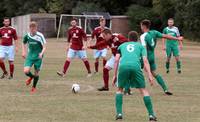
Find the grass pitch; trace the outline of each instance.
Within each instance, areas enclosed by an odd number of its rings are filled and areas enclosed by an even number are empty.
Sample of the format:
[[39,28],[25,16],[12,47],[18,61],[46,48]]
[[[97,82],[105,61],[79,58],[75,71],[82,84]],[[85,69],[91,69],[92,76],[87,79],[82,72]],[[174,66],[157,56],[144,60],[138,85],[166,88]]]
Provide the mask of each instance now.
[[[99,74],[94,75],[90,78],[86,78],[87,73],[83,63],[79,60],[76,59],[72,61],[66,77],[61,78],[56,75],[56,70],[61,70],[66,57],[65,47],[65,42],[56,42],[56,39],[48,39],[47,50],[45,55],[44,62],[40,77],[40,80],[38,84],[38,90],[36,94],[30,95],[30,87],[25,86],[26,77],[23,73],[23,61],[20,50],[16,56],[15,67],[15,75],[13,80],[8,80],[6,79],[0,80],[0,121],[3,122],[115,122],[115,109],[114,104],[115,88],[111,87],[110,92],[99,92],[95,89],[102,86],[102,67]],[[185,43],[184,49],[181,53],[183,74],[177,74],[176,72],[174,59],[172,60],[170,74],[165,74],[165,56],[163,51],[161,51],[160,41],[156,50],[158,70],[167,82],[170,89],[174,94],[173,96],[165,96],[159,86],[150,87],[148,83],[148,88],[151,93],[155,111],[157,115],[159,122],[200,122],[200,94],[199,90],[200,86],[200,50],[200,45],[195,43]],[[137,90],[133,89],[133,96],[124,96],[124,102],[123,106],[124,116],[123,122],[144,122],[148,121],[147,113],[141,96]],[[80,93],[74,95],[71,91],[71,85],[74,83],[78,83],[81,87]],[[88,55],[93,72],[94,70],[93,64],[94,60],[92,55],[92,51],[88,51]],[[111,71],[111,77],[113,72]]]

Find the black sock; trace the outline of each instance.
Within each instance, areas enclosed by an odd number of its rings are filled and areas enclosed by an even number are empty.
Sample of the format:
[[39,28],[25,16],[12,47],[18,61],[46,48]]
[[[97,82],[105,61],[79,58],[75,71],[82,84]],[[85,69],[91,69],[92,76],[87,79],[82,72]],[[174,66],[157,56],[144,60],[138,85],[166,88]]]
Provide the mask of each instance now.
[[35,76],[33,82],[33,87],[36,88],[37,83],[39,79],[39,76]]

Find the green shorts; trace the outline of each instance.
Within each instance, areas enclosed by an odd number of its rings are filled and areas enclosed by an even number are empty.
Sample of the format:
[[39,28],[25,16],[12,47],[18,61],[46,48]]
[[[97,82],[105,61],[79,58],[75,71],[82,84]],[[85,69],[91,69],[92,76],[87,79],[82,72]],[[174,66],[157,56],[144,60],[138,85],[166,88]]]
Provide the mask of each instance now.
[[145,81],[143,73],[140,67],[134,67],[123,65],[125,66],[120,66],[118,70],[117,83],[117,87],[122,88],[126,88],[124,87],[129,86],[133,88],[145,88]]
[[175,56],[176,57],[180,55],[179,51],[180,53],[178,46],[174,45],[170,46],[171,45],[167,46],[166,47],[166,53],[167,57],[171,57],[172,53],[174,57]]
[[24,67],[32,67],[34,64],[34,69],[38,71],[41,69],[42,63],[42,59],[33,59],[35,60],[28,58],[25,60]]

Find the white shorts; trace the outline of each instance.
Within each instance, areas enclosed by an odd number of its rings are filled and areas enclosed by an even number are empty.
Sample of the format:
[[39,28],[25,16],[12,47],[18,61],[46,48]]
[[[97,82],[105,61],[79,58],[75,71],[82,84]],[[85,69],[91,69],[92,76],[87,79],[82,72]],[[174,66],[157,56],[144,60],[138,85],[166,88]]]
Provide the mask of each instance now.
[[10,61],[14,61],[15,53],[15,47],[13,46],[2,46],[1,44],[0,49],[0,58],[6,59],[6,58]]
[[94,50],[94,56],[95,60],[97,58],[103,57],[106,57],[107,53],[107,49],[105,48],[106,49],[98,50]]
[[114,67],[115,60],[115,56],[113,54],[111,57],[107,62],[105,66],[108,67],[109,67],[113,69]]
[[70,48],[68,51],[67,56],[69,58],[73,58],[77,57],[81,59],[87,58],[87,55],[85,50],[74,50]]

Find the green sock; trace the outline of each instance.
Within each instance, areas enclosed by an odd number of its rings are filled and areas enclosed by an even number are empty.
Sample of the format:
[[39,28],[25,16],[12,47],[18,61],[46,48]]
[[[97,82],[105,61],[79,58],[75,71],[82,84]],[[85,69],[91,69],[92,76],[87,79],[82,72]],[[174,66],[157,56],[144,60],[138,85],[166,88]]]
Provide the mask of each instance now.
[[115,100],[115,105],[117,114],[122,114],[122,110],[123,98],[123,94],[121,93],[116,93]]
[[153,105],[152,107],[151,97],[149,96],[145,96],[143,97],[144,103],[149,114],[149,115],[153,115],[154,117]]
[[166,69],[169,70],[170,64],[170,62],[166,62]]
[[130,88],[128,84],[127,83],[125,87],[124,90],[125,88],[125,93],[128,93],[129,92],[129,88]]
[[177,61],[176,64],[178,70],[182,69],[181,68],[181,62],[179,61]]
[[168,89],[165,83],[165,82],[162,77],[158,74],[159,75],[155,75],[157,76],[155,77],[158,83],[162,88],[164,91],[167,91]]
[[33,87],[36,88],[37,83],[39,79],[39,76],[35,76],[33,82]]
[[26,76],[33,78],[35,76],[30,72],[26,73],[25,72]]

